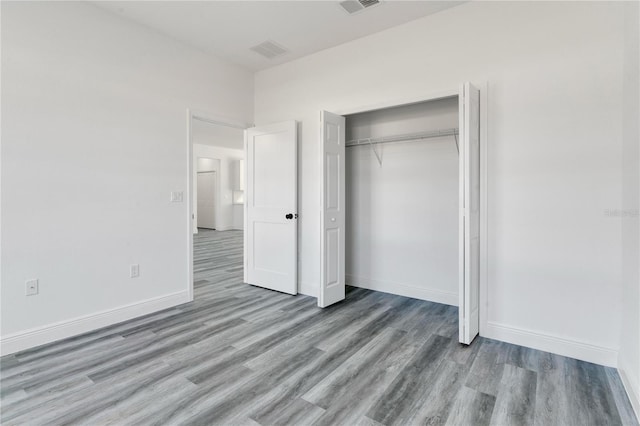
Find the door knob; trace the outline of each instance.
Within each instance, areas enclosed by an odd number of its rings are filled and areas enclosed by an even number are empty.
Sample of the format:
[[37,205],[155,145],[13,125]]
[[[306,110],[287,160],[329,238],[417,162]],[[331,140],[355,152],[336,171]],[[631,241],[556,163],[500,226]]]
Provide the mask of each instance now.
[[285,216],[286,219],[293,219],[293,214],[291,213],[287,214]]

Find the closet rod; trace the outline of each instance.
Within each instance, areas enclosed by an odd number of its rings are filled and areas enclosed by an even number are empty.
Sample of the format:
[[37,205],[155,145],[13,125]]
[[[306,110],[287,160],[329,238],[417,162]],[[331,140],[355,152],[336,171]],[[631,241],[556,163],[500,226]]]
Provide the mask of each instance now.
[[449,129],[445,129],[434,131],[417,133],[405,134],[384,137],[356,139],[352,140],[346,142],[345,146],[348,147],[384,143],[426,139],[430,138],[448,136],[457,136],[459,133],[458,128],[453,128]]

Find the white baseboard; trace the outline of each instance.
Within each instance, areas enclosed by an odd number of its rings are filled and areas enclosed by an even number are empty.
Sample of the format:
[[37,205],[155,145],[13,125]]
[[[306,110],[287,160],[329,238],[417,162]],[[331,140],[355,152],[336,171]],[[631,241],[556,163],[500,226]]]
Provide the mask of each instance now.
[[59,322],[3,336],[0,340],[0,355],[5,355],[13,353],[84,333],[168,308],[185,303],[190,301],[188,291],[183,291],[138,302],[120,307]]
[[618,371],[622,381],[624,387],[636,416],[639,422],[640,420],[640,382],[638,382],[638,378],[634,379],[631,375],[627,374],[628,370],[624,365],[619,365]]
[[347,286],[348,285],[398,295],[439,303],[455,306],[458,306],[458,297],[457,293],[447,292],[439,290],[424,288],[402,283],[369,279],[347,274],[346,279]]
[[524,329],[512,327],[489,321],[486,326],[484,336],[490,338],[510,343],[577,359],[597,364],[613,367],[617,367],[618,351],[614,349],[598,346],[587,343]]

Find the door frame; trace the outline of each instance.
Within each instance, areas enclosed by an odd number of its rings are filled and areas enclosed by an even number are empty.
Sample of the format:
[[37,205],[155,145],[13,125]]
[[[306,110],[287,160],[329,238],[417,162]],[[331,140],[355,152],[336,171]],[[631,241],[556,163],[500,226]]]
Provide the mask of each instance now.
[[188,301],[194,301],[194,279],[193,256],[193,228],[194,214],[193,205],[194,199],[193,195],[194,181],[193,177],[195,168],[193,156],[193,144],[192,135],[193,121],[196,120],[215,125],[235,128],[245,130],[254,124],[222,117],[198,110],[186,108],[186,135],[187,175],[186,179],[187,183],[187,205],[185,221],[187,232],[187,252],[188,256],[187,279],[187,283]]
[[[479,316],[479,334],[482,336],[486,335],[488,324],[488,303],[490,299],[488,281],[488,225],[489,221],[488,200],[488,155],[489,149],[488,112],[488,97],[489,85],[488,81],[479,81],[474,83],[480,91],[480,201],[480,268],[479,305],[480,309]],[[381,101],[376,103],[349,105],[335,108],[331,105],[325,105],[318,109],[323,110],[342,116],[425,102],[446,98],[460,96],[460,89],[457,85],[455,88],[444,89],[439,91],[434,91],[408,97],[404,97],[388,101]],[[322,179],[318,179],[318,192],[322,197]],[[319,292],[321,283],[318,283]],[[320,149],[322,144],[320,140]]]

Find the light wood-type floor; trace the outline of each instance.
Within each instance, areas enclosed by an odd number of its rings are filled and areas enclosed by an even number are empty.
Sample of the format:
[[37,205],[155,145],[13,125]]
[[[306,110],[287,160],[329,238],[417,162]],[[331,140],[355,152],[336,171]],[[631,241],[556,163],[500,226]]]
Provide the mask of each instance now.
[[177,424],[309,425],[313,424],[356,425],[482,424],[594,425],[636,424],[616,370],[480,337],[469,348],[457,343],[457,308],[449,306],[350,287],[346,301],[321,311],[314,298],[281,294],[242,283],[242,233],[237,231],[218,232],[201,230],[195,241],[196,298],[195,302],[69,339],[2,358],[2,423],[36,425],[82,424],[152,425]]

